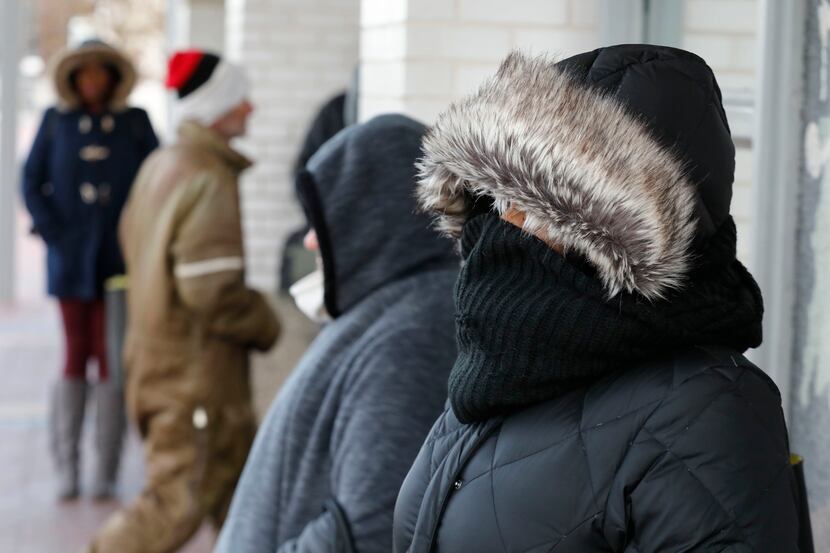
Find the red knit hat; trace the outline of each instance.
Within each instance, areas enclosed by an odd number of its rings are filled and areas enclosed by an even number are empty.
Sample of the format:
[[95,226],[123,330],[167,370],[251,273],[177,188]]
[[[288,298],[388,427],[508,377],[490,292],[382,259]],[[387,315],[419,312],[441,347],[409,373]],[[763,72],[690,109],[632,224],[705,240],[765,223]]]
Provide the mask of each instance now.
[[179,98],[183,98],[197,89],[209,80],[220,60],[218,56],[214,54],[197,50],[186,50],[174,53],[171,57],[168,64],[168,73],[165,85],[168,88],[176,90]]
[[244,71],[239,67],[222,59],[214,53],[191,49],[175,52],[171,57],[168,64],[168,75],[165,83],[168,88],[175,90],[180,101],[177,105],[180,119],[191,119],[208,126],[248,97],[249,93],[249,84]]

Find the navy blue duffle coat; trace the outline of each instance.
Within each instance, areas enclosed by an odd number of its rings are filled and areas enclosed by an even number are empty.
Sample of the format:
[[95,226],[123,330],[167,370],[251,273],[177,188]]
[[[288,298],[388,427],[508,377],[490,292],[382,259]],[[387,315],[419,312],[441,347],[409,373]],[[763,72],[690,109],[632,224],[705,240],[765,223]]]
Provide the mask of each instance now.
[[130,108],[120,112],[95,115],[79,110],[63,112],[51,107],[45,115],[25,165],[23,180],[23,195],[37,232],[47,243],[48,293],[60,298],[91,299],[101,296],[103,283],[107,278],[124,272],[124,265],[118,242],[117,231],[119,218],[135,176],[143,160],[159,144],[146,113],[142,109]]

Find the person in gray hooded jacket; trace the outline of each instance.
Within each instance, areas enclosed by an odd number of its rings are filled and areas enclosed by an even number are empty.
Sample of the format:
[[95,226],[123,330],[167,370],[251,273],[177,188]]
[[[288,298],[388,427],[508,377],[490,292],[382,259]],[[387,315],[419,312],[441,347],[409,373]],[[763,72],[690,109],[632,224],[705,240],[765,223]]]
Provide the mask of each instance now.
[[333,320],[324,327],[277,396],[258,433],[216,549],[217,553],[274,552],[333,552],[388,553],[392,548],[392,517],[398,490],[426,435],[445,403],[447,377],[456,355],[452,290],[459,266],[452,243],[432,230],[427,216],[416,211],[414,167],[426,127],[401,115],[384,115],[342,131],[313,156],[299,177],[298,188],[312,231],[305,243],[318,246],[325,282],[323,298],[326,311]]

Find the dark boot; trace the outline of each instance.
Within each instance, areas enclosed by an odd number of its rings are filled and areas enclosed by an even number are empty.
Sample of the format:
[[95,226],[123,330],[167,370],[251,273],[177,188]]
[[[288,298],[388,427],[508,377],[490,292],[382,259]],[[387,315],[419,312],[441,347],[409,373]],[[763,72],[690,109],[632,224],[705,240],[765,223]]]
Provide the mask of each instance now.
[[55,385],[52,397],[52,406],[50,419],[51,447],[57,470],[58,482],[58,497],[62,500],[76,499],[79,494],[79,476],[80,458],[79,447],[84,417],[87,384],[84,380],[67,378],[61,378]]
[[96,412],[95,416],[96,432],[95,440],[97,459],[95,475],[91,490],[93,498],[101,500],[110,498],[115,494],[115,490],[126,424],[126,418],[123,393],[123,388],[111,380],[98,383],[95,387],[95,396]]

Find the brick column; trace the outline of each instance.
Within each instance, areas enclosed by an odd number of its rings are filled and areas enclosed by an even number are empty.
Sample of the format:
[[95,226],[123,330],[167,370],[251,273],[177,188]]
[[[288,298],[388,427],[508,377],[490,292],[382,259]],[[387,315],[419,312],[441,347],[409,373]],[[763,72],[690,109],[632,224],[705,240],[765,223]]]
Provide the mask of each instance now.
[[358,58],[359,26],[359,0],[226,0],[226,53],[230,58],[243,63],[249,72],[253,88],[252,99],[256,108],[249,130],[249,136],[238,145],[257,163],[242,180],[242,199],[250,282],[269,291],[275,288],[279,251],[287,234],[302,224],[304,219],[295,201],[290,171],[305,131],[318,107],[330,97],[346,88]]
[[167,0],[168,45],[174,48],[198,48],[220,53],[224,52],[225,44],[225,0]]
[[589,0],[516,0],[506,3],[502,0],[362,0],[361,32],[361,120],[387,111],[402,111],[429,123],[451,101],[471,91],[487,76],[491,75],[502,58],[515,48],[533,52],[550,52],[563,57],[598,47],[598,26],[596,2]]
[[683,35],[681,47],[696,53],[705,59],[712,68],[721,87],[733,137],[736,141],[736,171],[733,189],[732,213],[738,227],[738,256],[745,263],[752,265],[751,246],[753,231],[751,216],[751,208],[753,152],[752,136],[755,130],[756,109],[754,100],[757,76],[758,36],[758,0],[686,0],[684,15]]
[[19,24],[21,20],[19,7],[14,1],[0,5],[0,30],[4,39],[4,49],[0,58],[0,115],[2,122],[0,129],[0,302],[6,302],[14,299],[15,285],[14,279],[15,259],[15,204],[18,188],[18,167],[16,158],[18,97],[17,92],[19,71],[20,41]]

